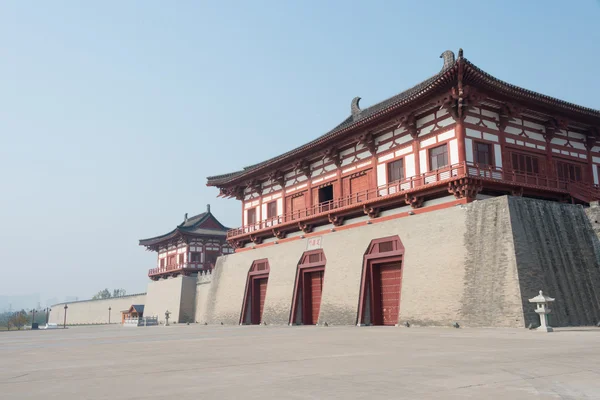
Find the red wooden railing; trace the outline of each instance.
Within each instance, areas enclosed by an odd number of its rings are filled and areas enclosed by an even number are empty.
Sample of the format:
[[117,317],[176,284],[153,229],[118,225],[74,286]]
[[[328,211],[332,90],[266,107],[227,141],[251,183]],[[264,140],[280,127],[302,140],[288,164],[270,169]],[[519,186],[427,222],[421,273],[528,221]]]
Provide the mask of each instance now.
[[160,275],[161,274],[180,271],[187,270],[196,270],[211,269],[215,266],[213,264],[193,263],[186,263],[184,264],[179,264],[162,267],[153,268],[148,270],[148,276]]
[[538,174],[533,174],[516,171],[509,171],[490,166],[482,166],[475,164],[459,163],[381,186],[341,197],[336,199],[311,206],[241,227],[229,230],[227,234],[228,238],[255,232],[265,229],[271,229],[280,224],[307,219],[329,213],[333,210],[338,211],[346,207],[350,208],[360,203],[370,202],[375,199],[418,190],[426,186],[429,187],[435,184],[463,177],[473,177],[510,183],[519,186],[534,186],[566,192],[583,201],[589,201],[593,199],[600,199],[600,187],[592,186],[577,182],[564,181],[556,178]]

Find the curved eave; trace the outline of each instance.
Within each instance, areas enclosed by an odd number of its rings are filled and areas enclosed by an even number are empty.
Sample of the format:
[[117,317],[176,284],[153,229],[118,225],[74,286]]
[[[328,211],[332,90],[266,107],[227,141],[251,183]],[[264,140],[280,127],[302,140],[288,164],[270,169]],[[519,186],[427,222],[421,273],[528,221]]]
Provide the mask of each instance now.
[[170,240],[176,237],[180,234],[180,232],[179,228],[175,228],[175,229],[166,234],[152,238],[144,239],[139,240],[139,245],[142,246],[151,246],[165,241]]
[[205,232],[194,232],[193,230],[189,230],[185,228],[177,228],[167,234],[153,238],[145,239],[139,241],[139,245],[144,246],[155,246],[160,244],[174,239],[180,237],[200,237],[217,238],[226,237],[227,230],[229,230],[229,228],[224,227],[224,230],[209,229],[205,229]]
[[[232,184],[250,175],[259,174],[264,171],[288,162],[292,159],[310,154],[313,149],[347,134],[360,128],[404,107],[408,106],[424,98],[432,92],[445,84],[454,77],[457,67],[456,62],[453,66],[429,79],[431,82],[427,83],[427,80],[400,94],[361,111],[365,117],[361,118],[354,122],[348,124],[350,117],[328,133],[306,144],[279,156],[258,164],[254,167],[248,167],[243,170],[239,171],[207,178],[207,186],[223,186]],[[397,101],[389,101],[413,90],[416,91]],[[379,107],[382,108],[370,114],[369,110]],[[381,107],[386,101],[391,103]],[[418,87],[426,83],[424,87],[420,88]]]
[[600,110],[585,107],[549,96],[520,87],[501,80],[491,75],[465,59],[466,72],[465,81],[469,82],[481,87],[482,86],[489,88],[508,97],[542,106],[548,109],[566,112],[582,118],[590,117],[600,123]]

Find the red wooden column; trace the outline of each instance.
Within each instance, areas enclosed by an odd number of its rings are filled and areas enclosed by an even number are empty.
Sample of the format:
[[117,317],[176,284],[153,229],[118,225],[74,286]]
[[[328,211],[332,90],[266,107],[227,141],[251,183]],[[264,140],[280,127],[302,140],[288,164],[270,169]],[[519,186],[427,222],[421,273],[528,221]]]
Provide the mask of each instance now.
[[551,179],[556,179],[555,169],[553,163],[552,151],[551,146],[551,142],[555,135],[555,129],[552,125],[548,124],[545,127],[545,132],[544,137],[546,141],[546,163],[547,161],[546,175]]
[[466,162],[466,156],[465,143],[466,133],[462,118],[456,121],[455,129],[457,141],[458,149],[458,160],[460,164]]
[[588,170],[586,174],[588,179],[584,180],[589,184],[593,186],[594,185],[593,172],[593,162],[592,149],[596,142],[596,138],[593,136],[587,136],[585,145],[587,152],[587,162]]
[[421,173],[420,168],[420,153],[418,135],[416,131],[415,129],[415,131],[411,131],[410,133],[413,139],[412,146],[413,144],[413,149],[415,164],[415,174],[414,178],[416,179],[415,186],[419,186],[425,183],[420,181],[420,177]]

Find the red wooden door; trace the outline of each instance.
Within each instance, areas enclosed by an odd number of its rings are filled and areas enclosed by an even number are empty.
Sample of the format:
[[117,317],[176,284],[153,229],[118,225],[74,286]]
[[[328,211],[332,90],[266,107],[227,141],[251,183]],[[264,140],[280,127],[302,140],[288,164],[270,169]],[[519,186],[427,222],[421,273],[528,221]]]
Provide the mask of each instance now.
[[260,279],[253,279],[253,292],[251,320],[251,324],[261,324],[264,306],[268,281],[268,278],[262,278]]
[[305,201],[305,195],[304,195],[292,198],[291,202],[292,214],[294,219],[296,219],[305,216],[305,210],[306,206]]
[[313,325],[317,324],[320,310],[323,281],[323,271],[318,271],[314,272],[308,272],[304,274],[304,288],[303,292],[304,296],[303,307],[303,324],[309,325]]
[[311,285],[311,320],[309,323],[315,325],[318,321],[320,309],[322,291],[323,275],[323,271],[319,271],[317,272],[312,272],[310,280],[311,280],[310,287]]
[[382,325],[396,325],[398,321],[400,302],[401,272],[401,263],[395,263],[393,264],[387,264],[379,266],[379,278],[380,288],[379,292],[380,300],[381,320]]
[[360,176],[354,177],[350,179],[350,192],[352,195],[352,203],[366,200],[366,192],[369,188],[369,178],[367,174],[365,174]]

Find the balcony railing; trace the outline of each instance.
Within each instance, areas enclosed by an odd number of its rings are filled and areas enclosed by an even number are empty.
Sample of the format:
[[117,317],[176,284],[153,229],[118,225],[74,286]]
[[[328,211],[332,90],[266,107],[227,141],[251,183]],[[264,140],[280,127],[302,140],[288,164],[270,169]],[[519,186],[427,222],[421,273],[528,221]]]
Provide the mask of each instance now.
[[506,171],[500,168],[469,163],[459,163],[381,186],[341,197],[336,199],[307,207],[241,227],[229,230],[226,237],[230,238],[274,228],[280,225],[318,217],[322,215],[326,215],[334,211],[338,212],[349,208],[353,208],[360,204],[368,204],[389,197],[416,192],[461,178],[470,177],[503,183],[513,186],[519,186],[536,187],[566,193],[585,201],[590,201],[584,199],[600,199],[600,188],[579,182],[564,181],[557,178],[536,174],[513,171]]
[[214,264],[208,263],[183,263],[185,264],[180,264],[161,267],[153,268],[148,270],[148,276],[152,276],[183,271],[198,271],[203,270],[210,269],[214,268]]

